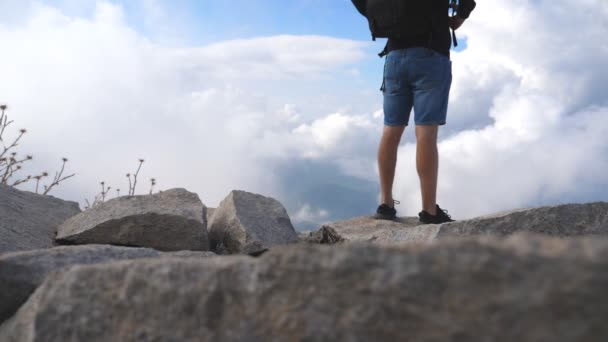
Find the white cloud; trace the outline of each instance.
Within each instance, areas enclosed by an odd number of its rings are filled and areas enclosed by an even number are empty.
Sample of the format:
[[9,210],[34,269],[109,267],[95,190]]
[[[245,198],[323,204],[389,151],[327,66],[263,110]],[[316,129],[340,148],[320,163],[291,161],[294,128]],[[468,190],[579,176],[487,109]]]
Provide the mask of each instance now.
[[335,113],[326,117],[316,120],[310,124],[303,124],[295,129],[293,133],[305,137],[302,140],[312,143],[305,156],[314,158],[334,152],[344,153],[348,151],[348,147],[352,147],[362,129],[372,129],[374,126],[368,116],[351,116],[340,113]]
[[182,57],[185,64],[196,65],[200,67],[199,71],[207,77],[211,76],[223,80],[241,80],[251,78],[267,80],[283,79],[322,78],[330,71],[337,67],[355,62],[363,57],[362,48],[367,45],[359,42],[320,36],[302,36],[280,35],[281,36],[265,37],[216,43],[197,50],[187,49]]
[[296,213],[291,216],[292,221],[296,224],[308,223],[315,222],[324,222],[328,219],[330,215],[328,211],[321,209],[314,209],[308,204],[304,204]]
[[[142,171],[143,184],[151,177],[157,178],[159,189],[182,186],[198,192],[208,205],[216,205],[231,189],[240,188],[272,195],[279,194],[271,167],[273,160],[300,157],[309,146],[299,144],[308,137],[293,135],[292,130],[305,122],[297,105],[262,90],[259,84],[277,82],[277,86],[297,88],[297,83],[318,78],[332,79],[332,72],[340,74],[361,58],[363,43],[326,37],[284,35],[226,42],[195,48],[172,48],[157,44],[130,28],[120,7],[101,1],[90,18],[70,16],[55,8],[39,4],[30,8],[26,19],[10,27],[0,26],[2,49],[0,56],[0,74],[4,76],[0,88],[0,98],[11,106],[10,113],[18,125],[29,128],[30,134],[24,138],[21,151],[34,153],[36,161],[34,168],[49,169],[64,155],[70,158],[69,168],[79,174],[57,190],[56,195],[78,201],[94,195],[101,180],[115,187],[126,184],[125,174],[135,168],[139,157],[147,159]],[[139,191],[146,192],[145,185]]]

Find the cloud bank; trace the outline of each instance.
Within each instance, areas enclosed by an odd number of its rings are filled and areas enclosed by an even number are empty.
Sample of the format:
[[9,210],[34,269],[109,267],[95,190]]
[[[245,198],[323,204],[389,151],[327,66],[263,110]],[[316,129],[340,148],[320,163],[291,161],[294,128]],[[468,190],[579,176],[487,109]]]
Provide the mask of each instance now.
[[[298,186],[280,185],[278,165],[288,165],[290,160],[330,158],[337,153],[337,145],[356,141],[360,132],[372,126],[366,119],[349,116],[339,111],[324,112],[320,104],[303,104],[309,110],[305,112],[292,102],[305,101],[307,95],[285,97],[285,88],[298,92],[300,87],[309,87],[319,82],[328,83],[348,72],[363,56],[366,43],[319,36],[278,36],[222,42],[202,47],[176,48],[162,46],[139,34],[126,23],[122,7],[99,1],[91,18],[69,16],[56,8],[39,4],[29,5],[23,22],[10,26],[0,26],[0,40],[3,46],[0,58],[0,73],[3,77],[0,89],[1,99],[9,104],[12,117],[20,127],[27,127],[30,133],[23,140],[21,151],[35,154],[34,169],[46,170],[60,164],[60,156],[70,158],[69,169],[78,173],[77,177],[62,185],[55,194],[81,203],[98,192],[100,180],[126,193],[126,172],[133,172],[140,157],[146,159],[141,176],[145,183],[151,177],[157,178],[158,188],[185,187],[200,194],[206,204],[214,206],[232,189],[244,189],[283,198]],[[311,204],[304,203],[291,209],[310,219]],[[137,191],[144,194],[148,187],[144,185]]]

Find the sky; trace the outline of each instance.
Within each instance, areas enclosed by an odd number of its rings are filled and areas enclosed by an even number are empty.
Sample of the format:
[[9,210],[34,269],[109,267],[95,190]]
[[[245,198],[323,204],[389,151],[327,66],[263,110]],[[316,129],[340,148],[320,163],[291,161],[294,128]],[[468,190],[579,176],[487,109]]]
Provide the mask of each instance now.
[[[150,177],[157,180],[155,191],[181,187],[197,193],[206,206],[215,207],[234,188],[274,197],[285,205],[297,229],[312,229],[326,222],[372,214],[380,202],[376,153],[382,129],[382,61],[377,55],[385,41],[372,42],[365,20],[346,0],[198,0],[56,0],[52,1],[0,0],[0,103],[7,103],[13,124],[7,135],[15,137],[17,127],[28,130],[17,150],[20,155],[31,154],[35,157],[22,174],[57,171],[63,157],[69,158],[66,173],[77,173],[50,194],[83,204],[99,193],[101,180],[124,194],[128,191],[127,173],[136,171],[138,158],[144,159],[136,194],[148,194]],[[439,140],[440,163],[438,201],[457,220],[518,208],[608,200],[608,19],[608,0],[517,0],[511,1],[483,0],[458,32],[463,47],[452,52],[453,79],[447,125],[441,128]],[[399,216],[416,216],[421,209],[419,185],[415,167],[415,142],[412,128],[408,126],[400,147],[394,191]],[[33,183],[19,187],[31,191]]]

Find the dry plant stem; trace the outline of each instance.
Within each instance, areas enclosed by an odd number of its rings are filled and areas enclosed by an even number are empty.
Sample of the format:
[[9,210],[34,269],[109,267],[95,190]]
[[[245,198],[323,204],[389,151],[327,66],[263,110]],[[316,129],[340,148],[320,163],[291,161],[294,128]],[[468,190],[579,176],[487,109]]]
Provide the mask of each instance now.
[[135,195],[135,190],[137,183],[137,177],[142,165],[144,161],[143,159],[140,159],[138,168],[134,175],[133,185],[131,190],[130,193],[131,196]]
[[154,186],[156,185],[156,181],[153,177],[150,181],[151,181],[151,185],[149,194],[152,195],[153,193]]
[[[20,164],[22,164],[27,161],[32,159],[32,157],[30,156],[28,156],[21,160],[16,160],[16,158],[12,157],[13,158],[9,158],[9,162],[11,159],[14,160],[12,163],[13,166],[17,166]],[[8,165],[6,166],[2,166],[4,167],[0,168],[0,172],[4,172],[8,167]],[[3,159],[1,162],[5,162]],[[16,154],[13,155],[16,156]]]
[[4,172],[1,179],[0,180],[0,184],[6,184],[8,179],[8,177],[12,170],[12,167],[14,163],[14,159],[13,158],[9,158],[8,161],[7,165],[4,167],[2,171]]
[[90,209],[102,203],[102,198],[101,194],[99,194],[94,197],[92,205],[86,198],[85,201],[86,203],[85,210]]
[[14,183],[9,186],[14,187],[15,187],[21,184],[31,181],[33,179],[31,175],[29,175],[24,179],[15,181]]
[[129,181],[129,189],[128,196],[132,195],[131,194],[132,188],[131,175],[129,174],[127,174],[127,177]]
[[104,188],[105,182],[101,182],[101,188],[102,186],[101,195],[101,201],[104,202],[107,195],[111,188],[111,187]]
[[105,184],[103,181],[100,183],[101,187],[101,195],[102,201],[105,201],[105,195],[106,195],[104,187],[105,185]]
[[[22,166],[25,162],[34,159],[30,154],[21,160],[17,159],[17,153],[11,151],[17,147],[23,135],[27,132],[25,129],[21,129],[19,135],[8,146],[4,144],[3,135],[6,129],[13,121],[9,121],[6,113],[7,105],[0,105],[0,141],[2,141],[2,146],[0,150],[0,184],[8,185],[9,180],[14,177],[19,170],[22,170]],[[62,181],[74,176],[74,174],[68,176],[62,177],[67,159],[63,158],[64,163],[63,164],[60,172],[56,173],[52,183],[48,186],[44,185],[44,195],[48,194],[52,189]],[[43,173],[37,176],[28,175],[26,178],[14,180],[10,186],[13,187],[30,181],[36,179],[36,194],[40,186],[40,180],[48,175],[45,171]]]
[[[32,157],[28,155],[24,159],[18,160],[14,159],[15,154],[12,155],[14,156],[9,159],[9,163],[4,167],[0,168],[0,172],[5,172],[1,180],[0,179],[0,184],[8,185],[8,180],[14,176],[14,173],[22,169],[21,164],[32,159]],[[12,186],[24,183],[30,180],[32,176],[28,176],[27,178],[20,180],[15,181]]]
[[93,203],[93,207],[97,205],[98,205],[103,202],[102,199],[102,198],[101,194],[98,194],[95,198]]
[[2,169],[4,172],[0,181],[1,184],[7,184],[9,178],[11,177],[15,170],[16,166],[18,162],[15,158],[15,153],[13,153],[9,159],[8,157],[8,164]]
[[3,134],[5,130],[13,121],[8,121],[8,115],[5,114],[6,107],[5,109],[5,107],[0,111],[2,111],[0,117],[0,141],[4,141],[2,139]]
[[25,133],[25,132],[23,129],[20,133],[20,135],[14,140],[12,144],[7,147],[5,146],[3,146],[3,150],[0,154],[0,159],[4,158],[4,157],[9,150],[17,146],[19,141]]
[[76,175],[74,174],[73,174],[63,177],[62,176],[65,169],[65,164],[67,163],[67,159],[63,157],[63,163],[61,168],[59,172],[56,172],[55,176],[52,182],[49,186],[45,186],[45,192],[42,194],[46,195],[51,191],[53,187],[59,185],[59,183],[65,180],[74,176]]

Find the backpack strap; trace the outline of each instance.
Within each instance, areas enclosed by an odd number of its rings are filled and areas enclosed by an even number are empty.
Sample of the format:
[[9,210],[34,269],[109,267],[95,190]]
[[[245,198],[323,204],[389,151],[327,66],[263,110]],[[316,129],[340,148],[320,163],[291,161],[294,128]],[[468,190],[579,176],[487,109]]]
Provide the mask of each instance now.
[[378,54],[379,57],[382,58],[388,54],[388,39],[383,50],[379,53]]
[[[451,0],[452,16],[453,19],[456,15],[456,12],[457,0]],[[453,27],[451,28],[452,32],[452,39],[454,47],[458,47],[458,43],[455,31]]]

